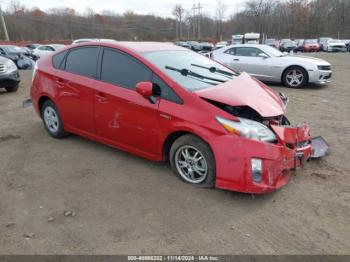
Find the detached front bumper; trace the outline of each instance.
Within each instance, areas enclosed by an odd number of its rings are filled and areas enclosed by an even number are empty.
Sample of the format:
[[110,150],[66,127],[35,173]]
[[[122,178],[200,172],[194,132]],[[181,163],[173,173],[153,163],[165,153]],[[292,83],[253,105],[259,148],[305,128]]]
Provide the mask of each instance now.
[[[215,153],[217,165],[216,183],[216,187],[224,189],[248,193],[268,193],[276,190],[288,183],[291,171],[299,168],[305,160],[308,160],[312,154],[312,141],[309,128],[306,124],[296,127],[271,126],[278,138],[278,143],[266,143],[228,135],[217,138],[215,142],[216,146]],[[262,165],[261,180],[257,182],[253,177],[252,163],[252,159],[256,159],[261,160]]]

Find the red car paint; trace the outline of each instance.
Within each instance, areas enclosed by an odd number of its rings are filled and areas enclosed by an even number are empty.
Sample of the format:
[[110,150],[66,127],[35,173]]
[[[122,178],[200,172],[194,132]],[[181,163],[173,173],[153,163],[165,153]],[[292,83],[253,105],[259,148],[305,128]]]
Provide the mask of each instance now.
[[[175,133],[191,133],[199,137],[209,145],[215,157],[216,165],[216,187],[229,190],[253,193],[262,193],[274,191],[287,183],[290,175],[290,170],[298,167],[300,162],[296,155],[302,155],[304,159],[310,158],[311,150],[309,128],[305,125],[299,127],[271,126],[278,138],[278,142],[270,143],[257,141],[230,134],[216,121],[215,117],[218,116],[235,121],[239,121],[236,117],[204,100],[207,99],[231,105],[245,105],[251,107],[264,117],[273,117],[284,115],[284,109],[283,102],[275,92],[259,81],[246,74],[241,75],[232,80],[222,84],[191,93],[174,81],[142,56],[142,52],[184,50],[174,45],[153,43],[117,43],[89,43],[78,45],[73,47],[94,45],[118,49],[130,55],[147,66],[175,91],[182,100],[181,104],[158,98],[154,104],[146,99],[134,90],[126,89],[121,87],[53,68],[52,63],[52,55],[45,57],[38,62],[31,89],[31,96],[35,110],[40,115],[40,102],[43,97],[50,99],[55,103],[63,120],[65,130],[72,133],[115,147],[154,161],[163,161],[168,157],[164,155],[164,147],[168,138]],[[263,181],[259,183],[253,182],[250,167],[250,160],[256,157],[263,159]],[[306,141],[300,149],[297,143]]]
[[306,52],[319,52],[320,50],[320,45],[316,43],[312,44],[304,44],[303,47],[303,51]]

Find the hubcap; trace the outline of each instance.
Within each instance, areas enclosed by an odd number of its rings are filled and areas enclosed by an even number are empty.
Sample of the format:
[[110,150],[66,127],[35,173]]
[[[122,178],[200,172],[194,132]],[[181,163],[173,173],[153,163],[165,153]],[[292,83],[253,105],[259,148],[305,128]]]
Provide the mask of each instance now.
[[303,73],[299,70],[298,69],[294,69],[290,71],[289,71],[286,76],[286,79],[289,85],[294,87],[298,86],[303,82],[304,78],[304,77]]
[[55,133],[58,131],[59,127],[59,122],[57,114],[54,108],[53,108],[49,106],[45,108],[44,113],[44,120],[46,125],[50,132]]
[[208,168],[206,160],[201,152],[193,146],[186,145],[181,147],[176,151],[175,158],[175,162],[177,170],[183,179],[191,183],[197,184],[202,182],[206,179],[208,172]]

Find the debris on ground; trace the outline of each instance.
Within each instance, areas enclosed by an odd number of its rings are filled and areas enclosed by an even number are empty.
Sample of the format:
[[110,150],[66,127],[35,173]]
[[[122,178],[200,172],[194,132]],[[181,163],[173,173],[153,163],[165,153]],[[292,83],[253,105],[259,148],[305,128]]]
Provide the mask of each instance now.
[[35,234],[33,233],[27,233],[23,235],[26,239],[34,238],[35,236]]
[[68,210],[64,212],[64,216],[67,217],[75,217],[76,215],[76,213],[70,210]]
[[312,174],[311,172],[311,176],[317,177],[323,179],[328,179],[329,177],[329,175],[322,173],[317,172],[313,172]]
[[17,224],[14,222],[8,222],[6,225],[7,229],[8,228],[15,226]]

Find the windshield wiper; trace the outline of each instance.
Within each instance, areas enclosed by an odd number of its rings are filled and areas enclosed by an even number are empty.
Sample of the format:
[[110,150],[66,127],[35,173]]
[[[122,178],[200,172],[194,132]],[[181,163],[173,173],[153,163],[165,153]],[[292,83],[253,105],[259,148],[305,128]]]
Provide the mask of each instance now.
[[238,76],[238,74],[236,74],[223,70],[216,68],[215,66],[209,67],[204,66],[195,64],[190,64],[193,66],[205,69],[207,69],[210,71],[208,72],[214,73],[218,73],[225,76],[230,77],[232,80],[232,76]]
[[[180,69],[169,66],[165,66],[166,69],[178,72],[182,75],[185,76],[190,76],[198,78],[202,80],[208,80],[223,83],[227,81],[225,80],[223,80],[206,76],[202,75],[187,69]],[[207,82],[206,83],[212,84],[214,83]]]

